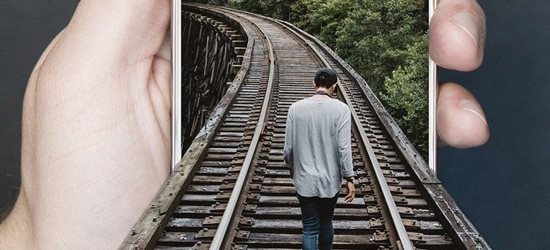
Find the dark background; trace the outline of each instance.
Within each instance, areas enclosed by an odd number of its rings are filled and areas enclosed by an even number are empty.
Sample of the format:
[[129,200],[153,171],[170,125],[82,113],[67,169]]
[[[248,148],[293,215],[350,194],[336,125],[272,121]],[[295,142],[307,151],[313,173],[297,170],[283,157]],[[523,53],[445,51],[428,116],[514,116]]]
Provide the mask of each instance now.
[[[441,72],[440,79],[446,81],[457,81],[469,88],[480,101],[485,110],[491,129],[491,140],[484,146],[470,150],[440,149],[439,174],[445,185],[465,213],[494,249],[550,249],[550,131],[550,76],[550,27],[550,3],[544,0],[519,1],[483,0],[481,4],[487,14],[488,34],[485,62],[480,69],[472,73]],[[22,100],[26,84],[35,63],[51,39],[67,24],[78,1],[73,0],[28,1],[0,0],[0,210],[10,206],[16,196],[19,186],[20,145]]]

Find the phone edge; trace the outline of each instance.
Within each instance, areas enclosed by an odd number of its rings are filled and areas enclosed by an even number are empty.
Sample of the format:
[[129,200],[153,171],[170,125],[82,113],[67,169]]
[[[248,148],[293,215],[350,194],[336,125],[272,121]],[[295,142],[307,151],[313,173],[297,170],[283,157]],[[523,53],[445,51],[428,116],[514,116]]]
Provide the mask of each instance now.
[[177,164],[180,160],[182,156],[181,125],[181,52],[181,29],[181,0],[173,0],[172,3],[171,34],[172,46],[172,90],[171,113],[171,135],[172,139],[171,156],[171,173],[174,172]]
[[[437,174],[437,125],[436,120],[438,84],[437,83],[437,66],[430,56],[429,57],[429,87],[428,85],[429,91],[429,154],[428,165],[431,171],[435,174]],[[437,4],[437,0],[429,0],[429,22],[430,22],[435,10]]]

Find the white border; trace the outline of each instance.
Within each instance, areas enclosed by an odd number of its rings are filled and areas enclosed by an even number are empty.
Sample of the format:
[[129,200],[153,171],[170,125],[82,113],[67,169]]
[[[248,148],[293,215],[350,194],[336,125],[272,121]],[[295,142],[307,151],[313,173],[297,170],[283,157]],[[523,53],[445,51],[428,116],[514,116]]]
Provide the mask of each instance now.
[[171,111],[172,125],[171,132],[172,136],[171,159],[171,173],[175,171],[176,166],[182,157],[181,111],[181,0],[172,0],[172,18],[171,27],[172,49],[172,105]]
[[[437,91],[438,86],[437,81],[437,66],[434,62],[430,56],[429,61],[429,154],[428,167],[432,170],[434,174],[437,174],[437,135],[436,118]],[[429,20],[430,22],[434,12],[437,4],[437,0],[429,0]]]

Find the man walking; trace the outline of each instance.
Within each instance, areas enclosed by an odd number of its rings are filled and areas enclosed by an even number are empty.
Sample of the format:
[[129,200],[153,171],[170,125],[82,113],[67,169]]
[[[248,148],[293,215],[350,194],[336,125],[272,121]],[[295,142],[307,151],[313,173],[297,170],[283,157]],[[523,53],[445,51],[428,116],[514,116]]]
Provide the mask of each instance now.
[[291,105],[288,112],[284,148],[284,160],[286,164],[290,165],[291,173],[301,207],[303,230],[303,249],[331,249],[333,240],[334,231],[332,221],[334,210],[342,182],[342,178],[346,178],[346,185],[348,192],[344,199],[347,202],[351,202],[355,195],[353,164],[351,150],[351,113],[349,107],[340,101],[330,97],[336,88],[337,76],[334,70],[324,67],[317,72],[313,82],[316,89],[314,96],[299,101]]

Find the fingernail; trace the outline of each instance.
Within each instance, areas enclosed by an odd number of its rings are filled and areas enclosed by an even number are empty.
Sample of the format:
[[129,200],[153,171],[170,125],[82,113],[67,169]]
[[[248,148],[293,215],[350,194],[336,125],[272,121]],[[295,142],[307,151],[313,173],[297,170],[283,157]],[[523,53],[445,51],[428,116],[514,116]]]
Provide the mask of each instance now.
[[460,11],[452,16],[451,21],[465,31],[470,37],[474,42],[477,46],[479,43],[479,25],[472,14],[466,11]]
[[483,114],[482,115],[481,107],[475,102],[471,100],[467,99],[462,99],[459,104],[461,108],[470,112],[476,115],[477,116],[487,125],[487,122]]

